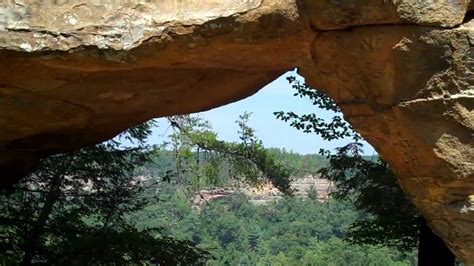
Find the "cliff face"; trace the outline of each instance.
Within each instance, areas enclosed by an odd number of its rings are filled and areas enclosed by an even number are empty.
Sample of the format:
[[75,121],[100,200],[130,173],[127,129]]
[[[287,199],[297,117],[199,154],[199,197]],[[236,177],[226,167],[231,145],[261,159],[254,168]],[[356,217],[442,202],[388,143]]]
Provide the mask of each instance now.
[[[303,177],[295,177],[291,184],[291,186],[294,191],[294,196],[299,197],[305,198],[309,197],[311,193],[314,193],[315,199],[321,202],[326,201],[328,198],[332,188],[333,188],[331,182],[326,179],[317,178],[313,176],[305,176]],[[265,204],[272,201],[276,200],[284,195],[280,192],[270,183],[260,187],[244,188],[239,190],[239,192],[249,197],[249,201],[254,204]]]
[[[207,189],[202,190],[193,197],[192,200],[193,207],[199,209],[204,205],[215,200],[232,197],[239,193],[248,197],[250,203],[258,205],[261,204],[265,204],[279,199],[284,195],[276,188],[270,184],[265,184],[264,186],[258,187],[226,188]],[[295,178],[291,185],[294,190],[294,196],[298,197],[307,198],[310,193],[315,193],[316,200],[323,202],[327,200],[331,191],[333,188],[331,182],[326,179],[316,178],[312,176],[307,176],[303,177]]]
[[471,19],[473,5],[470,1],[358,0],[351,1],[273,0],[217,1],[213,0],[155,1],[116,0],[112,1],[85,0],[45,1],[0,1],[0,168],[3,185],[12,182],[34,167],[39,158],[99,142],[113,136],[126,128],[154,117],[205,110],[246,97],[289,69],[298,67],[309,83],[332,96],[341,106],[346,117],[393,167],[405,192],[429,221],[430,225],[446,242],[459,258],[469,263],[474,263],[474,150],[473,146],[474,118],[474,23]]

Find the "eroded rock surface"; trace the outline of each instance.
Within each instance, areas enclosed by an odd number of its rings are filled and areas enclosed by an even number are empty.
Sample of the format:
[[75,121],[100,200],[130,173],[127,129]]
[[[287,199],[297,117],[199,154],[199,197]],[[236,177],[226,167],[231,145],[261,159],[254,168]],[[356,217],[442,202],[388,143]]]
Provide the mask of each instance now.
[[328,93],[341,105],[346,117],[394,168],[406,193],[427,218],[431,226],[446,242],[459,258],[474,265],[474,98],[474,23],[471,19],[473,4],[466,0],[421,1],[415,0],[354,0],[348,1],[244,0],[240,1],[194,0],[177,1],[99,0],[15,0],[0,0],[0,167],[2,184],[11,183],[34,167],[39,158],[102,141],[129,127],[154,117],[199,111],[225,104],[249,96],[290,68],[298,67],[310,84]]
[[[191,200],[191,202],[193,207],[199,210],[205,205],[213,201],[237,196],[237,195],[241,194],[248,198],[249,203],[257,205],[267,204],[278,200],[283,197],[283,193],[282,193],[270,183],[269,183],[259,187],[251,187],[245,186],[233,188],[224,188],[204,189],[195,194]],[[310,175],[307,176],[295,177],[291,185],[294,190],[294,196],[297,197],[306,198],[314,196],[313,200],[317,200],[320,202],[324,202],[329,199],[329,194],[333,188],[333,184],[329,180],[320,178]],[[309,193],[315,193],[312,195]]]
[[405,26],[362,27],[351,31],[329,32],[318,35],[312,46],[316,67],[308,70],[311,84],[319,88],[324,88],[341,106],[346,117],[393,167],[405,192],[430,222],[432,228],[450,244],[460,257],[472,259],[474,250],[474,216],[472,205],[474,190],[474,65],[473,28],[467,24],[455,29],[442,29],[429,27]]

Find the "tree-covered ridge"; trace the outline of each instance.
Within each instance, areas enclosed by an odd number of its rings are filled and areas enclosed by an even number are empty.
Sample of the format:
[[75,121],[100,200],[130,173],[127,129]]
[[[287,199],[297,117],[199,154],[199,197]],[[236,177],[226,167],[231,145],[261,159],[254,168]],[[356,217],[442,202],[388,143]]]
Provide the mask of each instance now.
[[[173,129],[169,142],[159,147],[148,147],[144,141],[150,133],[149,124],[131,129],[121,136],[137,146],[125,147],[116,139],[77,151],[52,157],[42,161],[40,168],[15,186],[12,191],[2,191],[1,240],[0,247],[2,251],[0,262],[4,264],[95,264],[128,265],[157,263],[164,265],[204,264],[209,265],[407,265],[413,263],[413,254],[401,252],[395,248],[383,247],[383,240],[374,245],[350,242],[355,221],[371,221],[371,216],[365,211],[356,210],[357,202],[351,197],[319,203],[314,195],[304,199],[292,197],[291,177],[315,173],[322,169],[334,170],[341,184],[355,176],[364,178],[363,172],[352,164],[333,164],[338,157],[345,158],[346,153],[339,153],[327,159],[319,155],[301,155],[276,149],[266,149],[247,125],[248,115],[244,114],[237,122],[241,129],[239,142],[222,142],[206,122],[196,116],[180,116],[168,118]],[[254,186],[270,183],[286,196],[263,207],[252,205],[246,197],[238,194],[206,205],[199,211],[193,210],[190,200],[193,195],[206,187],[226,187],[244,184]],[[357,187],[343,187],[350,192]]]
[[293,170],[292,175],[296,177],[303,177],[309,175],[316,175],[319,170],[323,167],[327,166],[329,161],[326,156],[324,156],[317,154],[309,154],[303,155],[296,153],[292,151],[287,151],[286,149],[272,148],[267,148],[268,152],[273,155],[276,159],[280,161],[291,169]]
[[[115,138],[100,144],[68,153],[60,154],[43,160],[37,170],[24,178],[9,190],[1,190],[0,264],[25,265],[37,264],[106,265],[142,264],[157,263],[161,265],[183,265],[203,263],[210,252],[197,248],[194,242],[165,235],[158,225],[138,228],[131,217],[149,204],[154,195],[144,191],[153,191],[155,183],[172,182],[176,187],[176,192],[197,191],[203,179],[207,183],[215,183],[219,178],[219,169],[223,164],[231,173],[232,179],[251,184],[270,182],[285,194],[291,194],[289,183],[290,170],[277,161],[266,150],[246,124],[247,115],[243,115],[238,122],[241,128],[241,142],[226,142],[217,139],[215,134],[206,126],[206,122],[190,116],[171,117],[170,122],[176,129],[172,136],[172,152],[175,170],[166,170],[164,177],[146,179],[136,178],[138,169],[151,161],[152,156],[161,153],[160,148],[147,146],[145,141],[151,132],[152,121],[130,129]],[[132,146],[123,145],[123,140],[127,140]]]
[[[160,227],[149,227],[145,229],[139,229],[128,219],[128,215],[141,209],[148,204],[142,193],[144,188],[135,178],[135,167],[147,161],[152,150],[144,144],[144,140],[150,133],[151,122],[128,130],[115,139],[93,146],[84,148],[74,152],[56,155],[43,160],[35,172],[24,178],[8,191],[2,190],[0,196],[0,252],[0,265],[117,265],[153,263],[170,264],[185,264],[189,262],[204,261],[208,253],[195,247],[191,241],[175,239],[171,237],[160,235]],[[120,142],[121,138],[136,143],[137,147],[123,147]]]
[[[192,208],[189,194],[179,189],[176,180],[170,180],[149,191],[148,197],[154,201],[142,211],[134,214],[133,218],[139,228],[161,225],[166,234],[193,241],[200,248],[210,251],[213,257],[207,265],[414,265],[416,261],[414,251],[402,252],[396,248],[384,246],[383,243],[371,245],[353,243],[349,241],[357,221],[368,221],[369,215],[356,209],[352,200],[330,200],[322,203],[312,198],[285,197],[265,205],[253,205],[242,193],[208,202],[198,211]],[[321,166],[312,170],[316,172],[329,165],[329,160],[320,155],[303,155],[274,148],[268,150],[282,164],[292,169],[292,173],[312,173],[313,171],[297,171],[303,162]],[[164,150],[162,158],[158,154],[153,162],[144,167],[150,173],[157,169],[174,168],[172,152]],[[220,187],[231,187],[235,184],[227,177],[221,177]],[[209,188],[217,184],[208,184]]]
[[146,228],[150,226],[163,226],[163,234],[193,241],[200,248],[210,251],[213,257],[206,265],[399,265],[415,265],[415,257],[413,253],[402,253],[395,249],[377,245],[355,245],[345,241],[352,223],[363,216],[351,203],[331,200],[323,203],[309,198],[286,197],[278,201],[263,205],[251,205],[246,197],[238,194],[218,201],[210,202],[199,211],[193,210],[185,193],[176,192],[176,186],[171,183],[163,183],[158,190],[151,190],[154,201],[141,211],[134,214],[133,218],[138,228]]
[[[274,148],[266,149],[267,155],[274,158],[274,160],[288,169],[288,174],[294,178],[303,177],[307,175],[318,175],[322,174],[324,178],[334,181],[336,189],[333,193],[334,197],[340,200],[351,202],[361,211],[358,219],[354,219],[346,233],[345,239],[355,244],[364,244],[369,243],[374,244],[389,245],[395,248],[410,251],[416,247],[418,240],[417,214],[412,205],[408,202],[398,186],[395,177],[386,164],[379,162],[377,156],[363,156],[360,152],[359,144],[355,143],[341,148],[336,153],[321,155],[302,155]],[[214,182],[202,182],[198,188],[202,189],[212,187],[234,187],[235,184],[225,160],[214,163],[214,167],[220,170],[213,180]],[[199,164],[194,164],[195,169],[207,169],[206,158],[200,154],[187,149],[187,154],[192,162],[199,161]],[[385,198],[390,198],[390,204],[383,204]],[[188,178],[193,179],[194,175],[190,172]],[[357,141],[358,135],[353,132],[353,136]],[[194,190],[195,194],[200,190]]]
[[[329,164],[329,159],[325,156],[317,154],[308,154],[302,155],[285,149],[275,148],[265,148],[266,152],[273,157],[277,161],[289,169],[291,177],[300,178],[310,175],[319,175],[318,171]],[[176,167],[176,163],[173,150],[163,148],[152,156],[150,161],[140,168],[139,174],[153,176],[166,176],[168,171],[173,171]],[[230,181],[229,167],[225,161],[221,161],[220,164],[219,175],[223,182],[210,185],[224,185],[226,181]],[[201,154],[199,160],[202,163],[206,162],[207,158]],[[193,154],[189,154],[189,156],[199,156],[195,153]]]

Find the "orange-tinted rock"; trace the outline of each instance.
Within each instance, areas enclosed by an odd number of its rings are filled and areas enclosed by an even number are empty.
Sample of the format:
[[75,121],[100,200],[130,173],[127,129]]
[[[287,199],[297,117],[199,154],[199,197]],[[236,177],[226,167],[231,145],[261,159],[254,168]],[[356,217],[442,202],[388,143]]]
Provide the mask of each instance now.
[[471,198],[474,193],[474,65],[473,28],[467,25],[456,29],[446,29],[412,26],[365,27],[347,31],[321,33],[314,42],[312,48],[315,67],[305,71],[313,86],[325,89],[341,106],[346,118],[377,150],[396,172],[403,189],[428,220],[433,229],[446,241],[459,257],[472,261],[474,254],[474,226],[469,224],[474,222]]
[[319,1],[309,0],[305,0],[311,21],[313,27],[319,30],[327,30],[348,28],[356,26],[371,25],[411,24],[448,27],[459,25],[463,20],[467,9],[469,5],[469,0],[457,0],[453,1],[449,0],[432,1],[428,0],[358,0],[354,1],[334,0],[323,0]]
[[346,117],[394,168],[405,192],[426,217],[434,230],[441,236],[460,259],[474,265],[474,113],[474,22],[470,22],[472,5],[468,0],[422,1],[411,0],[295,1],[272,0],[218,1],[213,0],[185,1],[100,1],[96,0],[74,1],[0,1],[0,166],[2,185],[12,182],[34,167],[38,158],[96,143],[109,138],[129,127],[154,117],[204,110],[247,97],[288,69],[298,67],[312,85],[328,93],[340,104]]
[[[51,1],[42,1],[43,5],[32,4],[22,7],[8,4],[0,9],[0,55],[0,160],[2,179],[5,183],[12,181],[35,166],[37,159],[50,154],[93,144],[109,138],[129,127],[154,117],[193,112],[210,108],[247,97],[292,67],[308,60],[310,42],[315,34],[300,21],[296,4],[253,0],[244,2],[223,1],[160,1],[133,5],[134,1],[114,1],[96,9],[92,15],[87,12],[69,12],[75,8],[75,1],[64,1],[64,5],[53,5]],[[80,5],[77,9],[84,10],[88,5]],[[45,17],[44,8],[52,11]],[[75,16],[74,25],[68,21]],[[91,6],[98,2],[88,1]]]

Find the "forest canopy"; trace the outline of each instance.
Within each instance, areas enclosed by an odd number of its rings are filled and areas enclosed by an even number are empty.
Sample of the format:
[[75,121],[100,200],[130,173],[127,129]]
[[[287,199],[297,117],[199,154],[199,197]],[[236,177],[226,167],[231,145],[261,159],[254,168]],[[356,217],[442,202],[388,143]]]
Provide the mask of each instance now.
[[[150,135],[150,123],[129,130],[120,136],[135,145],[126,148],[116,139],[70,153],[62,154],[43,160],[38,170],[17,184],[12,191],[2,191],[1,260],[2,264],[34,264],[38,263],[61,264],[140,264],[159,263],[163,264],[256,265],[413,265],[417,259],[410,247],[401,250],[393,246],[384,246],[384,242],[367,244],[350,241],[354,223],[358,221],[370,221],[371,215],[356,208],[355,198],[329,199],[325,202],[318,202],[315,197],[301,198],[292,196],[291,180],[307,175],[318,175],[321,169],[330,165],[332,159],[321,155],[302,155],[278,149],[266,149],[247,124],[250,114],[243,114],[237,122],[240,128],[240,142],[228,142],[219,140],[208,123],[195,116],[178,116],[168,118],[172,129],[169,140],[161,146],[148,146],[144,140]],[[237,193],[223,199],[209,202],[201,209],[192,208],[191,199],[203,189],[219,187],[260,186],[269,182],[287,196],[265,205],[252,205],[244,195]]]

